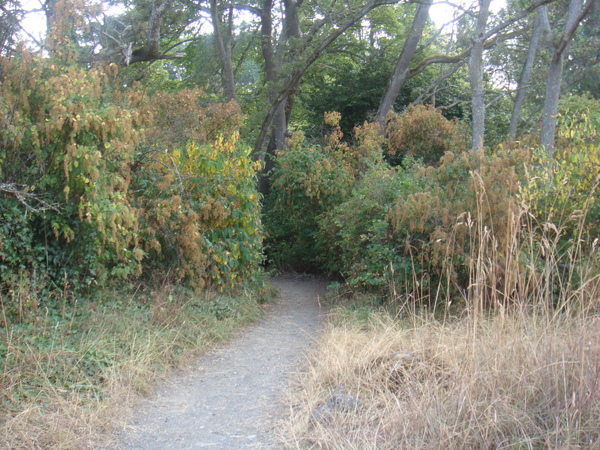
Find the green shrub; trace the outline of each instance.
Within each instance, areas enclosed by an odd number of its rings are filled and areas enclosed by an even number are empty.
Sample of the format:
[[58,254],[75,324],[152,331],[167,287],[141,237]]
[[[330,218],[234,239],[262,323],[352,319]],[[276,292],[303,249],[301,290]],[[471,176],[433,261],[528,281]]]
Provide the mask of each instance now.
[[[480,252],[492,248],[500,254],[506,254],[513,241],[515,231],[519,229],[519,205],[517,196],[524,174],[524,163],[529,159],[529,152],[518,150],[500,151],[490,155],[476,154],[470,151],[459,153],[447,152],[441,159],[438,168],[421,168],[413,173],[427,189],[419,192],[408,193],[400,192],[389,217],[394,233],[406,236],[406,245],[411,247],[411,253],[419,256],[428,280],[433,281],[447,280],[447,286],[464,290],[469,284],[469,277]],[[498,260],[492,260],[490,264],[503,264]],[[488,280],[492,287],[497,283],[493,280]]]
[[114,65],[89,69],[58,62],[58,58],[40,58],[22,49],[18,56],[0,58],[0,178],[0,267],[0,304],[8,314],[21,316],[41,302],[82,292],[98,284],[126,282],[146,272],[156,279],[184,281],[197,288],[210,284],[224,287],[254,278],[261,262],[262,229],[260,225],[259,200],[254,181],[256,168],[249,156],[250,150],[237,144],[237,130],[244,118],[236,104],[210,104],[199,89],[149,97],[135,87],[124,88],[118,77],[118,68]]
[[446,119],[440,111],[429,105],[411,105],[401,114],[391,113],[386,129],[387,139],[386,159],[394,166],[402,163],[404,157],[408,156],[421,160],[427,165],[436,165],[444,153],[452,148],[466,148],[465,134],[457,122]]
[[135,181],[140,193],[135,202],[140,211],[140,236],[149,259],[143,261],[149,273],[170,275],[176,281],[185,281],[197,289],[207,286],[230,287],[253,278],[259,270],[262,259],[262,226],[260,220],[260,203],[255,181],[257,165],[251,161],[249,148],[237,144],[237,132],[228,140],[218,139],[210,145],[199,145],[190,142],[183,150],[174,150],[156,156],[156,162],[146,164]]
[[389,219],[389,213],[396,201],[400,192],[407,194],[425,189],[422,181],[413,176],[414,166],[407,161],[407,170],[393,169],[382,165],[371,169],[358,184],[349,199],[337,206],[321,217],[317,238],[321,264],[330,272],[341,274],[349,284],[367,287],[383,287],[388,283],[391,270],[400,273],[411,274],[414,269],[411,260],[411,255],[405,251],[404,236],[393,232]]
[[272,176],[272,184],[270,192],[265,201],[264,221],[267,234],[266,244],[269,258],[278,265],[300,271],[308,271],[317,269],[316,263],[318,255],[315,238],[318,228],[318,217],[346,198],[352,186],[352,175],[348,169],[338,164],[335,157],[316,147],[296,147],[279,155]]
[[276,166],[272,174],[272,184],[270,192],[265,201],[264,221],[267,234],[266,246],[269,258],[277,265],[301,271],[322,270],[321,250],[316,237],[319,227],[319,217],[347,199],[354,185],[372,165],[380,163],[381,159],[380,143],[381,139],[375,127],[367,124],[355,130],[356,143],[352,145],[343,142],[341,130],[339,126],[340,115],[336,113],[326,113],[324,122],[333,128],[331,134],[325,137],[321,145],[307,145],[302,134],[296,133],[292,138],[287,149],[277,156]]
[[514,218],[518,215],[518,193],[528,153],[515,150],[487,156],[467,152],[456,154],[448,151],[441,160],[438,168],[426,167],[407,158],[404,168],[390,169],[383,165],[373,169],[360,181],[347,200],[320,217],[318,240],[322,263],[328,270],[342,274],[350,284],[377,288],[383,293],[389,282],[399,286],[413,286],[418,278],[421,291],[425,290],[444,279],[454,288],[465,289],[468,284],[469,271],[482,245],[487,245],[483,234],[493,236],[494,244],[505,250],[511,243],[515,230]]
[[600,106],[597,101],[584,96],[571,96],[564,99],[561,104],[554,153],[550,159],[549,155],[540,148],[535,151],[528,184],[525,190],[525,198],[532,206],[536,215],[547,217],[560,226],[570,228],[569,237],[573,237],[580,221],[583,217],[586,231],[590,236],[598,236],[600,225],[597,219],[600,215],[600,204],[597,200],[598,185],[600,180]]
[[3,182],[0,187],[0,209],[5,225],[0,231],[0,258],[5,266],[2,278],[21,276],[24,270],[30,275],[43,270],[55,284],[64,285],[65,278],[71,287],[87,286],[93,282],[102,282],[109,277],[126,277],[139,271],[142,252],[136,244],[135,211],[127,198],[133,155],[140,138],[140,118],[136,110],[137,94],[131,90],[116,94],[113,82],[117,70],[115,65],[87,70],[72,66],[62,66],[49,59],[37,57],[23,50],[18,57],[0,58],[0,70],[3,75],[0,86],[0,126],[2,130],[0,157],[0,172]]

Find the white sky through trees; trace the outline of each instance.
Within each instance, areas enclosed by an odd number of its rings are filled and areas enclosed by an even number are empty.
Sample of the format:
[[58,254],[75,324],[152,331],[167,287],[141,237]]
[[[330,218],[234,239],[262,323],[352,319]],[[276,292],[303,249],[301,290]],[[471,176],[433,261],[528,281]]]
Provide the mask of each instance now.
[[[31,41],[31,36],[39,42],[42,41],[46,31],[46,21],[40,0],[21,0],[22,7],[26,14],[21,24],[27,33],[21,31],[20,35],[23,40],[27,41]],[[469,9],[476,6],[477,1],[471,2],[459,0],[457,1],[449,1],[442,0],[434,2],[430,10],[430,16],[438,28],[451,21],[457,9],[455,5],[459,5],[459,8]],[[490,11],[497,12],[506,6],[506,0],[492,0]]]

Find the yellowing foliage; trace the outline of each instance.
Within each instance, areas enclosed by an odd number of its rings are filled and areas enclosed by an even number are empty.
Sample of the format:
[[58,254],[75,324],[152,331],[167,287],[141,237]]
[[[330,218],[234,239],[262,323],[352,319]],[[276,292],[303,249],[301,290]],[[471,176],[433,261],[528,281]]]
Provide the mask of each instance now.
[[261,259],[261,233],[258,195],[255,188],[256,165],[250,160],[249,149],[238,144],[237,130],[243,118],[236,104],[209,104],[200,90],[191,90],[148,97],[136,86],[123,88],[116,65],[86,69],[64,64],[57,59],[38,57],[22,49],[19,57],[0,58],[0,175],[0,290],[14,292],[17,285],[32,283],[79,288],[145,273],[187,281],[196,287],[212,284],[228,286],[255,275]]
[[[3,182],[29,194],[31,201],[19,201],[19,195],[5,195],[0,200],[5,222],[17,224],[19,211],[31,210],[24,228],[32,227],[31,234],[16,235],[10,226],[0,232],[0,238],[5,244],[2,256],[6,263],[2,281],[7,282],[30,271],[42,272],[78,285],[101,280],[109,276],[127,276],[141,271],[136,224],[137,211],[129,202],[128,193],[134,155],[141,138],[136,92],[129,90],[113,96],[115,66],[99,67],[87,70],[74,66],[64,66],[21,49],[20,57],[0,58],[0,71],[3,75],[0,86],[0,126],[7,131],[1,137],[0,172]],[[54,267],[47,267],[50,259],[33,256],[39,253],[53,254]],[[18,266],[19,276],[14,270]]]
[[[145,248],[156,267],[167,266],[177,280],[185,280],[198,289],[208,285],[231,286],[255,273],[261,260],[262,235],[259,214],[260,206],[255,184],[255,175],[260,166],[250,159],[250,149],[237,144],[238,135],[236,131],[229,139],[219,137],[209,145],[202,145],[190,142],[184,148],[158,154],[156,162],[145,169],[150,177],[144,185],[145,194],[139,205],[143,208]],[[152,177],[159,179],[158,183],[152,184]]]
[[437,164],[444,153],[452,148],[464,148],[464,137],[462,137],[457,123],[446,119],[439,110],[430,105],[412,105],[401,114],[390,113],[386,129],[387,137],[387,154],[391,162],[395,165],[406,155],[417,159],[422,159],[425,164],[432,165]]

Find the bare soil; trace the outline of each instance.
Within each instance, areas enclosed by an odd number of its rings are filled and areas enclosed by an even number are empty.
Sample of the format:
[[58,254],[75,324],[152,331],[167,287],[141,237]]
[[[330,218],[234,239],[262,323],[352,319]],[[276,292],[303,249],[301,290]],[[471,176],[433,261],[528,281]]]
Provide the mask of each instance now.
[[253,448],[272,449],[283,447],[275,433],[275,424],[285,413],[282,401],[282,395],[293,375],[303,368],[305,352],[317,336],[322,322],[320,303],[326,289],[325,282],[309,278],[288,276],[272,281],[280,292],[276,302],[261,321],[243,331],[240,335],[225,346],[217,348],[190,364],[191,368],[164,382],[154,396],[140,403],[135,411],[134,420],[124,429],[117,449],[195,449],[204,448],[227,449]]

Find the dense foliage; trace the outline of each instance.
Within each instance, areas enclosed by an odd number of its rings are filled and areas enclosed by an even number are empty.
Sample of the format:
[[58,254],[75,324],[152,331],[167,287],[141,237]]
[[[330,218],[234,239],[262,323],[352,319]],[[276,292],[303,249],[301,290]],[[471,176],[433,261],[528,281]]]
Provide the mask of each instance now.
[[320,217],[349,197],[355,179],[360,179],[368,168],[381,162],[381,152],[377,152],[377,145],[380,140],[376,127],[368,124],[356,129],[357,144],[351,145],[344,142],[339,122],[341,117],[339,113],[326,113],[325,124],[331,128],[331,133],[325,137],[321,144],[313,145],[307,144],[302,133],[296,133],[289,142],[289,148],[278,155],[275,168],[272,175],[272,185],[270,194],[265,201],[264,221],[267,233],[267,250],[273,262],[291,269],[313,271],[323,269],[316,256],[330,244],[319,242],[316,238]]
[[254,181],[257,165],[250,160],[250,149],[238,143],[237,132],[242,116],[237,106],[208,103],[201,91],[183,91],[179,93],[148,96],[134,86],[124,89],[119,86],[118,69],[115,65],[86,69],[52,62],[23,50],[20,58],[1,58],[0,122],[3,129],[0,159],[0,212],[3,221],[0,230],[2,303],[6,314],[22,317],[27,309],[37,309],[40,298],[33,291],[81,292],[91,286],[142,275],[186,281],[197,288],[209,284],[227,286],[254,277],[261,260],[261,231],[259,215],[259,200]]
[[111,82],[117,70],[116,66],[85,70],[73,66],[64,67],[23,51],[20,58],[4,58],[0,61],[2,74],[0,120],[3,129],[0,168],[3,180],[2,203],[3,227],[1,231],[2,253],[2,282],[5,290],[14,294],[16,286],[30,279],[63,287],[77,287],[103,281],[110,276],[125,277],[140,272],[143,255],[138,243],[137,212],[128,197],[135,151],[141,139],[140,128],[142,119],[136,108],[141,96],[134,91],[118,92]]
[[[394,306],[436,305],[452,316],[454,305],[478,318],[481,308],[491,306],[519,304],[523,313],[536,304],[549,312],[597,310],[599,268],[600,92],[598,88],[600,1],[566,0],[504,2],[478,1],[464,7],[433,1],[351,0],[344,2],[269,0],[191,2],[155,0],[97,2],[46,0],[40,13],[47,32],[29,29],[26,1],[0,0],[0,387],[0,424],[21,433],[6,447],[90,446],[66,443],[48,426],[70,397],[83,416],[89,399],[109,395],[108,371],[119,377],[139,349],[164,341],[137,368],[177,360],[183,349],[203,347],[194,340],[205,334],[207,342],[227,332],[218,323],[255,314],[267,290],[262,266],[327,274]],[[555,424],[552,408],[539,408]],[[451,10],[440,20],[441,3]],[[91,332],[106,325],[109,334]],[[97,328],[104,315],[113,319]]]
[[[267,204],[277,206],[266,209],[266,221],[274,249],[282,264],[296,269],[317,268],[342,277],[351,285],[374,288],[387,295],[398,287],[420,290],[411,294],[412,298],[426,300],[438,296],[440,287],[449,295],[467,296],[472,286],[485,286],[488,298],[510,299],[521,289],[539,289],[537,278],[545,269],[537,258],[552,246],[559,265],[573,271],[596,266],[593,242],[597,228],[596,193],[599,171],[594,161],[598,152],[598,134],[590,115],[599,116],[583,102],[565,101],[564,112],[579,103],[581,120],[565,119],[561,121],[556,159],[551,162],[540,158],[540,152],[522,144],[505,145],[484,153],[460,149],[460,131],[434,111],[426,108],[413,108],[389,122],[387,138],[372,145],[370,162],[358,176],[348,176],[341,161],[333,163],[327,146],[314,146],[308,151],[293,146],[279,157],[274,176],[276,189],[267,198]],[[395,147],[405,148],[402,164],[394,167],[383,161],[383,150]],[[422,161],[442,150],[447,150],[432,166]],[[330,171],[319,177],[322,161],[326,161]],[[557,275],[553,289],[561,290],[561,277]],[[343,155],[352,155],[353,145],[346,145]],[[335,190],[341,173],[344,190]],[[448,138],[435,140],[446,131]],[[432,120],[437,126],[426,126]],[[413,124],[424,122],[422,127]]]

